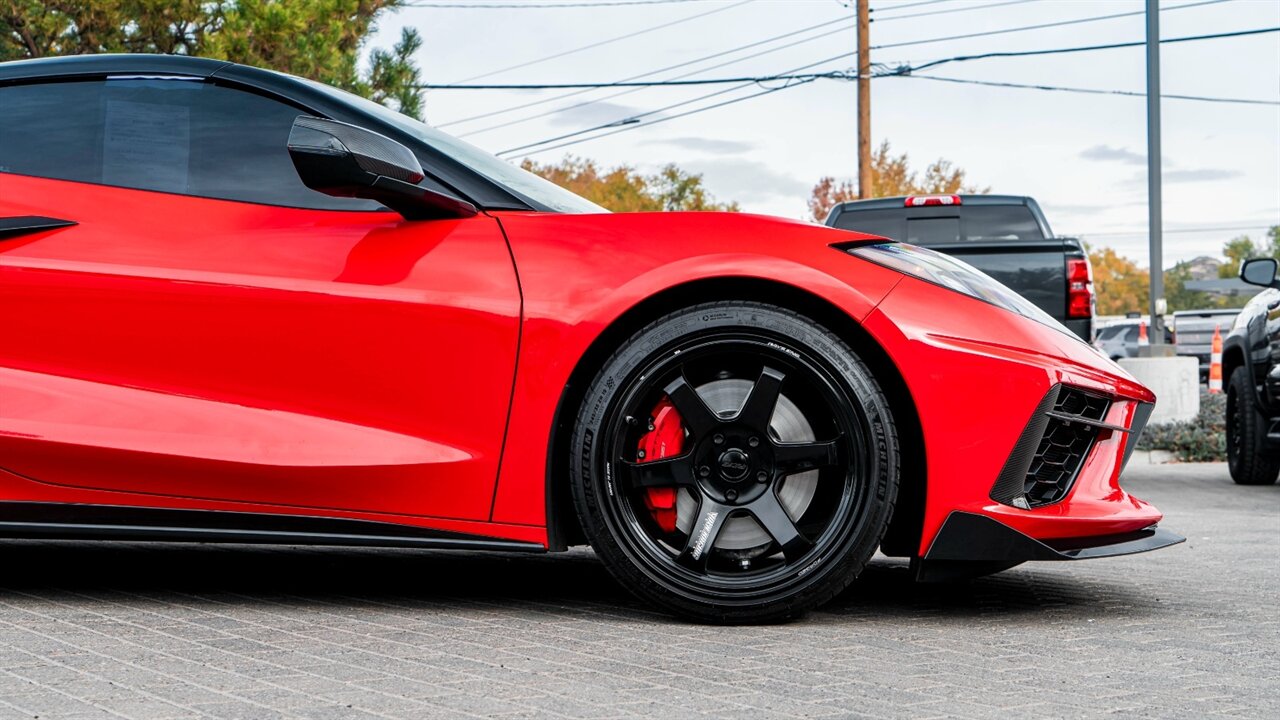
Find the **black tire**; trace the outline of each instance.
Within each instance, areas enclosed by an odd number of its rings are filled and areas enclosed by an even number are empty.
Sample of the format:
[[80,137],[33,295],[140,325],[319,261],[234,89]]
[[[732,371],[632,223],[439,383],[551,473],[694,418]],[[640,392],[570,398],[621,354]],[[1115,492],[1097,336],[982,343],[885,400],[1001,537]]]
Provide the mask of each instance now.
[[1231,476],[1237,485],[1265,485],[1274,484],[1280,474],[1280,456],[1264,454],[1264,446],[1267,430],[1267,419],[1256,405],[1256,396],[1245,366],[1240,366],[1234,370],[1229,380],[1227,389],[1226,430],[1228,465]]
[[[898,441],[888,402],[866,365],[840,337],[801,315],[761,303],[719,302],[694,306],[663,317],[632,336],[604,364],[586,393],[571,439],[571,483],[576,510],[592,547],[617,580],[641,599],[688,618],[715,623],[771,622],[795,617],[831,599],[860,574],[881,541],[895,502],[900,471]],[[659,463],[656,452],[646,463],[640,444],[651,431],[651,412],[665,402],[677,410],[682,448]],[[651,505],[652,487],[666,486],[697,509],[685,513],[687,529],[659,522]],[[746,395],[734,409],[707,407],[706,393],[732,387]],[[809,426],[800,442],[783,440],[778,429],[782,414],[790,427]],[[810,495],[803,508],[785,503],[804,487]],[[755,546],[726,548],[730,540]]]

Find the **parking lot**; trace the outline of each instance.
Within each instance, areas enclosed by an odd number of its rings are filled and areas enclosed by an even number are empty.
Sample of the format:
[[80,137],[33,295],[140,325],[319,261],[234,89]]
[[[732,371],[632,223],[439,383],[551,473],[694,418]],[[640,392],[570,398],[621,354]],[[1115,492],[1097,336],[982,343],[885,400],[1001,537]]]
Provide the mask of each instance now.
[[1187,543],[1154,554],[1090,562],[1029,565],[967,584],[919,586],[907,582],[905,564],[882,559],[852,590],[801,622],[761,628],[716,628],[687,624],[647,611],[616,586],[588,551],[539,557],[436,554],[401,551],[5,541],[0,550],[0,718],[549,717],[991,717],[1025,716],[1280,717],[1280,559],[1280,487],[1235,487],[1222,465],[1146,466],[1130,469],[1126,486],[1166,510],[1166,526],[1187,536]]

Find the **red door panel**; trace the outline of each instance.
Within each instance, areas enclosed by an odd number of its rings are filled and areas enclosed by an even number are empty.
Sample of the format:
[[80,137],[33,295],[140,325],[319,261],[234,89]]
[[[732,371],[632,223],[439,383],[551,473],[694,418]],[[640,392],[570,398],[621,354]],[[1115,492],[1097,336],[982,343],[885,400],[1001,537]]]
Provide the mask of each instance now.
[[468,519],[488,519],[514,373],[521,304],[511,257],[497,222],[483,215],[463,220],[405,222],[396,214],[300,210],[0,174],[0,215],[45,215],[76,221],[76,226],[0,241],[0,467],[40,482],[136,493]]

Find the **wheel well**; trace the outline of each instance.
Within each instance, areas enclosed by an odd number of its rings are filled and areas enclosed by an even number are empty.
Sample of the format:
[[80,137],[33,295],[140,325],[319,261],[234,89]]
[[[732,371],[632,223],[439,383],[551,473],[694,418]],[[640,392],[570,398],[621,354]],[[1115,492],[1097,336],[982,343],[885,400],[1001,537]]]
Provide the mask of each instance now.
[[871,370],[887,396],[899,435],[901,455],[901,482],[893,516],[881,546],[888,555],[910,556],[916,554],[922,530],[927,471],[923,438],[915,404],[895,364],[872,337],[854,319],[824,299],[793,286],[750,278],[715,278],[675,286],[645,300],[625,312],[600,334],[580,359],[563,392],[551,431],[547,473],[547,520],[549,545],[552,551],[587,542],[577,518],[569,488],[569,442],[573,422],[588,386],[609,357],[626,339],[650,323],[675,310],[700,303],[729,300],[767,301],[780,307],[801,313],[833,331],[855,350]]

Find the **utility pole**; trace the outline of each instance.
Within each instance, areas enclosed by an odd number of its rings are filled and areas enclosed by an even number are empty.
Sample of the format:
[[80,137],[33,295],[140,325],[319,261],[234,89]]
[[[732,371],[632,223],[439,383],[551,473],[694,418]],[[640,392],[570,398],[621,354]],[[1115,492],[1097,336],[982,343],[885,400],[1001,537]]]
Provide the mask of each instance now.
[[857,104],[858,198],[863,199],[871,197],[870,103],[870,71],[871,67],[869,49],[869,0],[856,0],[857,22],[857,51],[858,55]]
[[[1146,0],[1147,128],[1149,239],[1150,294],[1149,307],[1152,330],[1149,339],[1150,345],[1159,346],[1165,343],[1162,315],[1165,308],[1163,282],[1162,242],[1161,105],[1159,14],[1158,0]],[[1153,348],[1153,356],[1163,354]]]

